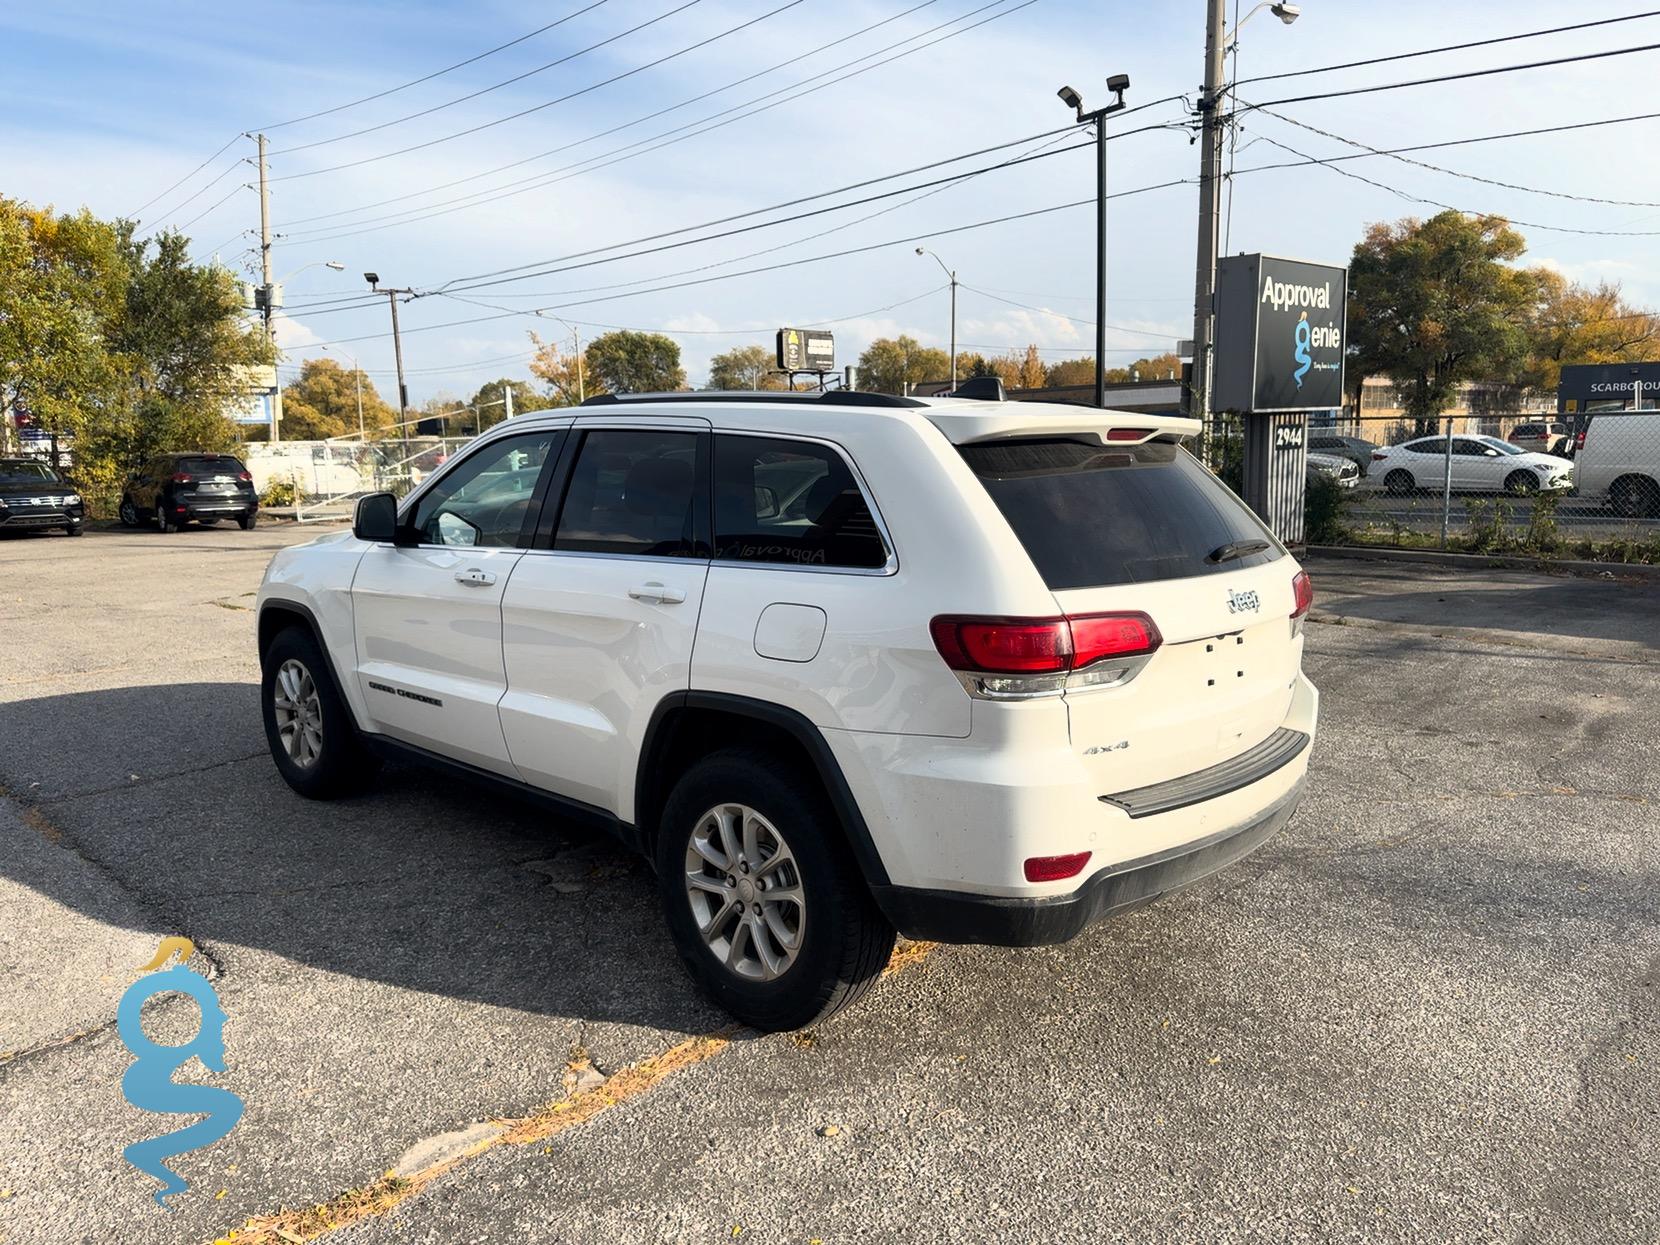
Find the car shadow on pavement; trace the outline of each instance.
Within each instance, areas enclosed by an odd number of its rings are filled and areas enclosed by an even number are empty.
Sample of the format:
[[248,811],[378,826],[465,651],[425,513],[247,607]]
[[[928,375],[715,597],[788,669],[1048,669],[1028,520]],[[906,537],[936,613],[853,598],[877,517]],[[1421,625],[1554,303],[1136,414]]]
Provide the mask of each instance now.
[[[660,917],[654,876],[644,862],[613,840],[501,794],[407,767],[386,767],[364,794],[335,802],[307,801],[283,784],[267,754],[253,684],[177,683],[66,694],[0,704],[0,785],[36,810],[35,825],[114,876],[163,924],[207,946],[260,948],[311,968],[454,998],[556,1016],[700,1033],[719,1020],[686,978]],[[49,897],[92,918],[119,924],[122,913],[85,910],[96,901],[77,889]],[[0,874],[35,888],[42,881],[0,851]]]
[[[1564,579],[1561,583],[1463,588],[1452,586],[1372,594],[1343,592],[1334,603],[1318,607],[1338,614],[1376,621],[1530,633],[1546,650],[1551,637],[1570,642],[1585,639],[1607,640],[1660,649],[1660,587]],[[1422,578],[1411,581],[1421,588]]]

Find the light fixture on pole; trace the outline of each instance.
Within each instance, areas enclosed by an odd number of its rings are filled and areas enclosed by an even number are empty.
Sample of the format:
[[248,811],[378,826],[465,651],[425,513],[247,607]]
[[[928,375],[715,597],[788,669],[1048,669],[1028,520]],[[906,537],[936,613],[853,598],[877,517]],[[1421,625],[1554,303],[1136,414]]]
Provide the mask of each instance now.
[[956,388],[958,382],[956,341],[957,337],[957,291],[958,283],[956,271],[946,266],[943,260],[935,253],[920,246],[914,249],[918,256],[927,255],[933,257],[948,277],[950,284],[950,378],[952,389]]
[[1106,259],[1107,249],[1105,117],[1126,107],[1124,94],[1131,84],[1128,75],[1118,74],[1107,78],[1106,86],[1114,95],[1113,103],[1087,113],[1080,92],[1069,86],[1064,86],[1056,93],[1062,102],[1075,111],[1077,124],[1095,126],[1097,166],[1097,209],[1095,402],[1098,407],[1106,406],[1105,371],[1106,333]]
[[574,357],[576,363],[579,392],[579,404],[585,401],[585,371],[579,332],[576,326],[558,316],[554,316],[542,309],[535,309],[534,314],[540,318],[553,318],[572,332]]

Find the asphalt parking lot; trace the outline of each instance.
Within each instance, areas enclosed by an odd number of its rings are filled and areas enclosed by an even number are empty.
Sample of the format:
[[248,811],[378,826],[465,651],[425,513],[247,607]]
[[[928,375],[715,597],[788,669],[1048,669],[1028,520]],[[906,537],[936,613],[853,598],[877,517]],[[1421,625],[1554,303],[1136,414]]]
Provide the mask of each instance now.
[[[1291,828],[1237,868],[1183,894],[1041,951],[908,946],[865,1002],[809,1034],[761,1037],[732,1029],[691,991],[664,934],[644,868],[607,843],[518,805],[400,768],[348,803],[308,804],[283,787],[266,754],[256,706],[253,595],[270,551],[314,532],[259,528],[0,540],[0,1243],[295,1241],[334,1221],[336,1242],[589,1241],[1658,1241],[1660,1225],[1660,585],[1344,561],[1312,562],[1318,597],[1306,664],[1324,696],[1309,795]],[[228,1138],[174,1161],[192,1188],[161,1211],[121,1148],[185,1123],[127,1107],[114,1006],[164,936],[180,933],[201,946],[227,1014],[228,1072],[204,1078],[241,1094],[247,1113]],[[165,1003],[146,1024],[164,1042],[195,1031],[193,1007]],[[368,1188],[382,1213],[364,1216],[343,1191]],[[311,1219],[271,1217],[323,1204]]]

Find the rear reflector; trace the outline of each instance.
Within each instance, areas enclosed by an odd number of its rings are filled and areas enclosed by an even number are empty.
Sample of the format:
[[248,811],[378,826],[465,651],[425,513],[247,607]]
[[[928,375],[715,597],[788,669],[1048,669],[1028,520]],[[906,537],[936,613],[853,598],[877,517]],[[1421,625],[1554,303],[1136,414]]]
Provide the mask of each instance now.
[[1299,571],[1293,580],[1294,608],[1291,618],[1296,619],[1306,614],[1312,607],[1314,596],[1311,580],[1306,571]]
[[1105,440],[1109,442],[1136,442],[1144,440],[1153,435],[1156,429],[1113,428],[1107,432]]
[[1092,853],[1087,851],[1073,854],[1033,857],[1025,860],[1023,870],[1026,881],[1033,883],[1051,882],[1068,879],[1077,876],[1087,864]]
[[172,482],[179,483],[190,483],[193,478],[189,473],[183,472],[177,472],[171,478]]
[[1128,612],[1049,618],[987,618],[940,615],[929,626],[937,650],[953,670],[989,674],[1063,674],[1107,659],[1140,656],[1155,651],[1163,641],[1158,628],[1146,613]]

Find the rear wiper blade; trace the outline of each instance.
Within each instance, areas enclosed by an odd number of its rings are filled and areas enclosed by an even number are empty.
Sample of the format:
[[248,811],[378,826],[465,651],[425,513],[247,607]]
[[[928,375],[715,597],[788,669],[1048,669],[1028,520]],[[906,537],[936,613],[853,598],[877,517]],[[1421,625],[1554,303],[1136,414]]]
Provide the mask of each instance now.
[[1220,563],[1237,559],[1269,549],[1272,545],[1266,540],[1255,539],[1229,542],[1212,551],[1205,559],[1211,563]]

